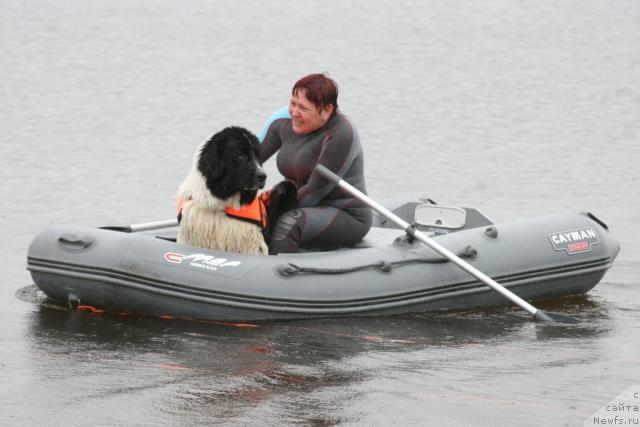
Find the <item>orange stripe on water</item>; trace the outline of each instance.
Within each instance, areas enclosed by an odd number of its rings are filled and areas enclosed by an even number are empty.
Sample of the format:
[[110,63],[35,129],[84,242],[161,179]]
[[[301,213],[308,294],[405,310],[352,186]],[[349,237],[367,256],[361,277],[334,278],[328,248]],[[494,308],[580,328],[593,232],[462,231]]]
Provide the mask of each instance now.
[[160,364],[162,365],[157,365],[158,368],[165,369],[181,371],[191,371],[194,369],[178,365]]
[[99,309],[95,307],[88,305],[80,305],[75,308],[79,311],[87,311],[93,314],[99,315],[104,313],[104,310]]

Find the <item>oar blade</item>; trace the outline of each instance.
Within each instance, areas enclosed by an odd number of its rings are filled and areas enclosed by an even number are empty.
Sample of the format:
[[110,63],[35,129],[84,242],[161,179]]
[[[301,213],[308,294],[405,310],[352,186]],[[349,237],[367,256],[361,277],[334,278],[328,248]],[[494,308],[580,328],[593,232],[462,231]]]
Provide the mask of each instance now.
[[579,320],[573,317],[560,313],[552,312],[548,312],[538,309],[533,316],[536,321],[546,322],[565,323],[579,323]]

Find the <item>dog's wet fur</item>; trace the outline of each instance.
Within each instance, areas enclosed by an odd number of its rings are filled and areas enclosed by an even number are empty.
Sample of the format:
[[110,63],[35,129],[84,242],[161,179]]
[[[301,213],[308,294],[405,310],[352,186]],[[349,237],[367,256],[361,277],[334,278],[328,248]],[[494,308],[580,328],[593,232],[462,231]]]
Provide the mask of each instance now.
[[266,180],[266,175],[261,166],[259,151],[259,140],[249,131],[239,127],[228,127],[213,135],[202,147],[196,166],[205,178],[207,188],[215,198],[226,200],[238,193],[240,194],[240,204],[247,204],[254,199],[259,189],[264,187]]
[[263,230],[257,225],[229,217],[223,212],[226,207],[237,209],[253,200],[266,183],[266,174],[262,168],[259,152],[259,140],[249,130],[239,127],[227,127],[214,135],[200,147],[196,153],[192,169],[179,188],[178,195],[184,202],[180,227],[177,239],[178,243],[209,249],[255,255],[268,255],[267,241],[279,215],[285,211],[294,208],[297,200],[296,185],[289,181],[282,181],[273,188],[267,206],[268,227]]

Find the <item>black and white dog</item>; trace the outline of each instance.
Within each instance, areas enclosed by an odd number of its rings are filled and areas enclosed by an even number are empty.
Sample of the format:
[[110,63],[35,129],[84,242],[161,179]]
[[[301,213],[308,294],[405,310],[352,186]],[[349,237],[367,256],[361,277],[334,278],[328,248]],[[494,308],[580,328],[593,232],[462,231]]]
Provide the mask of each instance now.
[[179,231],[177,239],[178,243],[209,249],[252,255],[268,255],[267,241],[272,227],[281,213],[294,208],[297,200],[296,185],[289,181],[282,181],[272,189],[266,202],[267,226],[263,228],[255,223],[238,219],[228,215],[224,210],[228,208],[237,210],[253,201],[266,182],[266,174],[263,170],[259,154],[259,141],[250,131],[239,127],[228,127],[215,134],[197,150],[191,170],[180,186],[177,195],[181,219]]

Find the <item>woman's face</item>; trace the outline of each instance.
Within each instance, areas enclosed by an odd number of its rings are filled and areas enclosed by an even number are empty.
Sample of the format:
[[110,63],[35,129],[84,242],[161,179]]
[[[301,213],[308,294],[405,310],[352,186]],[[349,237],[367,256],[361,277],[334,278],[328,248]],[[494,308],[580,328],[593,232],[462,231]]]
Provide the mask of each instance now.
[[297,134],[307,134],[316,130],[323,126],[329,119],[333,110],[333,105],[326,106],[322,111],[318,111],[317,107],[305,97],[305,90],[298,90],[292,95],[289,106],[289,111],[292,121],[293,131]]

